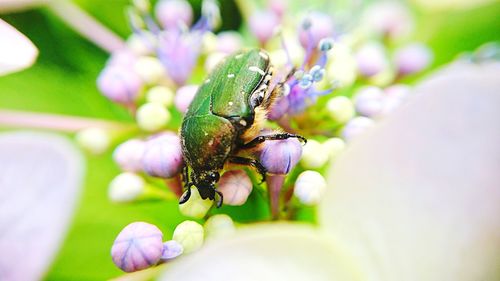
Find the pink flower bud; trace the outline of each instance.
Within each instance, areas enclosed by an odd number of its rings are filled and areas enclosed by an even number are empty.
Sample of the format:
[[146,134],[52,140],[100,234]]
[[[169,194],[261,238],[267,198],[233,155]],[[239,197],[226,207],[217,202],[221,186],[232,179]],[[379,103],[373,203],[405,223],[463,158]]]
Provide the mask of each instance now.
[[164,134],[147,141],[145,150],[143,155],[142,162],[144,171],[151,176],[163,178],[171,178],[180,172],[183,164],[183,160],[179,136],[172,134]]
[[198,90],[199,86],[195,85],[185,85],[187,86],[180,87],[177,91],[175,96],[174,101],[175,106],[180,112],[185,113],[195,95]]
[[300,159],[302,152],[302,146],[299,140],[295,138],[290,138],[285,140],[278,140],[266,141],[260,155],[260,160],[262,164],[267,170],[270,174],[287,174],[293,169]]
[[360,74],[366,77],[370,77],[375,75],[381,72],[388,66],[388,62],[386,56],[384,48],[381,44],[372,42],[364,45],[358,51],[355,56]]
[[115,240],[111,250],[112,259],[116,266],[126,272],[131,272],[141,270],[157,264],[161,257],[164,248],[162,240],[163,236],[162,232],[155,226],[151,224],[143,222],[134,222],[125,227],[119,234]]
[[97,85],[99,89],[106,97],[115,102],[126,104],[133,103],[136,99],[142,86],[142,82],[139,76],[130,68],[122,67],[123,66],[107,65],[100,74],[97,81]]
[[380,88],[372,86],[368,86],[360,89],[355,96],[355,103],[356,111],[361,115],[369,117],[374,117],[380,114],[383,109],[384,105],[384,96],[383,92]]
[[281,20],[287,8],[288,4],[286,0],[270,0],[269,3],[269,8],[278,16]]
[[252,190],[253,186],[251,181],[247,174],[241,170],[233,170],[224,173],[221,178],[218,185],[217,190],[223,193],[223,203],[227,205],[236,206],[243,205],[246,201]]
[[216,51],[228,54],[232,54],[241,49],[243,44],[243,40],[240,34],[236,32],[232,31],[224,31],[226,32],[222,32],[217,35],[217,42]]
[[426,68],[431,63],[433,55],[431,51],[428,47],[423,44],[415,43],[416,44],[411,44],[400,49],[396,52],[394,60],[399,74],[402,75],[407,75],[415,73],[420,71]]
[[312,12],[305,17],[299,27],[299,37],[301,45],[305,48],[311,47],[316,48],[321,40],[325,38],[333,36],[333,22],[332,18],[328,15],[324,13],[320,12]]
[[342,135],[343,137],[346,141],[350,141],[374,125],[374,121],[371,118],[359,116],[354,118],[348,122],[345,126],[342,131]]
[[158,2],[155,8],[156,16],[161,25],[166,29],[172,29],[177,28],[181,25],[190,26],[193,18],[193,12],[189,2],[182,0],[162,0]]
[[164,246],[161,258],[163,260],[170,260],[175,258],[183,253],[183,246],[178,242],[174,240],[170,240],[163,243],[163,247]]
[[141,140],[135,139],[131,139],[116,147],[113,154],[113,158],[115,162],[119,165],[122,170],[127,171],[134,172],[138,172],[142,170],[142,157],[144,152],[145,146],[145,142]]
[[250,30],[254,36],[258,39],[261,44],[265,44],[268,41],[274,36],[275,32],[275,28],[280,24],[279,19],[276,14],[270,11],[258,11],[251,15],[249,22],[249,26]]

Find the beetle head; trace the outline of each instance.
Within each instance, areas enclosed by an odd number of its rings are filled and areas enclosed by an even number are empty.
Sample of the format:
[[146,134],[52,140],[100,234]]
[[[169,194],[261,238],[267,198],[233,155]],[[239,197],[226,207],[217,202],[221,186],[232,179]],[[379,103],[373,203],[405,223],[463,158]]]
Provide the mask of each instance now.
[[195,185],[198,189],[200,195],[202,199],[204,199],[208,198],[212,200],[216,199],[215,198],[215,185],[219,180],[220,176],[218,172],[216,171],[206,171],[208,172],[203,172],[197,175],[195,179]]

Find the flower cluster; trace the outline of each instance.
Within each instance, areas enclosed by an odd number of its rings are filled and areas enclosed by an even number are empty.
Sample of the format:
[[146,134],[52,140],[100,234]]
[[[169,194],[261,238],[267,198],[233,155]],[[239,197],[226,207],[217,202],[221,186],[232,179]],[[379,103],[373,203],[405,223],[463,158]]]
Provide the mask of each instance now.
[[[296,212],[319,203],[326,189],[325,168],[334,161],[350,142],[374,124],[376,120],[388,114],[404,102],[411,89],[405,82],[407,76],[420,72],[430,64],[433,55],[426,46],[420,43],[402,44],[402,36],[409,33],[413,24],[407,10],[400,4],[374,4],[363,12],[364,25],[351,29],[336,29],[335,15],[329,15],[322,12],[309,12],[297,23],[288,13],[285,1],[269,1],[269,8],[250,11],[247,26],[257,45],[268,53],[275,70],[270,89],[281,89],[280,93],[267,115],[269,120],[261,136],[287,132],[292,136],[265,141],[249,153],[267,170],[265,185],[259,183],[260,178],[238,167],[228,167],[222,174],[215,188],[223,194],[223,205],[238,206],[245,204],[254,190],[267,190],[271,219],[295,219]],[[114,202],[131,202],[148,199],[158,199],[176,202],[183,194],[181,170],[185,166],[178,132],[181,119],[199,88],[203,77],[227,56],[245,47],[241,35],[235,32],[212,33],[219,21],[218,5],[212,0],[203,1],[201,18],[193,24],[193,11],[186,0],[162,0],[157,3],[153,12],[148,1],[135,0],[128,13],[133,33],[127,42],[127,48],[112,54],[97,81],[98,87],[107,98],[126,107],[134,117],[137,125],[114,150],[113,158],[122,171],[109,185],[109,198]],[[156,227],[141,222],[128,225],[117,238],[112,250],[113,262],[126,272],[142,269],[165,261],[181,254],[194,251],[202,245],[204,234],[212,233],[227,234],[235,230],[230,216],[214,215],[212,200],[203,200],[196,187],[190,187],[191,198],[179,207],[179,213],[195,219],[206,220],[205,228],[193,221],[185,221],[178,226],[171,241],[162,242],[163,236]],[[118,138],[94,127],[78,133],[78,140],[93,153],[103,153]]]

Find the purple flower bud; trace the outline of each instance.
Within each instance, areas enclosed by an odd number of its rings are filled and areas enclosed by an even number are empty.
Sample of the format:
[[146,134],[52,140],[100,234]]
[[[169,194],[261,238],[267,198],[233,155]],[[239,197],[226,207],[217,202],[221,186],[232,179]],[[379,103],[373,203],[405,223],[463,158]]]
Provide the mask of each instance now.
[[119,165],[122,170],[127,171],[134,172],[138,172],[142,170],[142,158],[145,148],[145,142],[141,140],[136,139],[132,139],[123,143],[116,147],[113,154],[113,158],[115,162]]
[[384,115],[391,113],[393,111],[402,104],[408,95],[411,89],[409,86],[401,84],[397,84],[387,88],[384,90],[385,96],[384,102],[383,109],[381,113]]
[[271,120],[278,120],[282,117],[288,112],[289,106],[289,102],[287,98],[283,97],[278,100],[272,107],[269,113],[268,114],[268,118]]
[[175,258],[183,253],[183,246],[178,242],[174,240],[170,240],[163,243],[163,250],[161,258],[163,260],[170,260],[174,258]]
[[133,103],[136,99],[142,86],[142,82],[139,76],[130,68],[112,65],[107,65],[100,74],[97,81],[97,85],[99,89],[106,97],[115,102],[126,104]]
[[181,87],[177,90],[174,101],[175,106],[180,112],[185,113],[195,95],[198,90],[199,86],[197,85],[187,85],[182,87]]
[[251,15],[249,22],[249,28],[252,33],[259,41],[262,45],[271,39],[275,34],[275,28],[280,24],[279,19],[276,14],[270,11],[258,11]]
[[356,93],[355,98],[355,107],[357,112],[361,115],[369,117],[374,117],[380,114],[383,109],[384,105],[384,96],[383,92],[380,88],[372,86],[369,86],[362,88]]
[[135,63],[137,59],[137,56],[132,52],[128,49],[120,49],[120,50],[113,52],[107,62],[107,65],[112,65],[122,67],[128,67],[131,69],[133,68]]
[[243,205],[246,201],[252,190],[253,186],[251,181],[245,171],[239,170],[233,170],[224,173],[221,178],[218,185],[217,189],[223,193],[223,203],[227,205],[236,206]]
[[162,0],[158,2],[155,8],[156,17],[162,26],[166,29],[176,29],[183,25],[190,26],[192,22],[193,16],[193,11],[188,1],[182,0]]
[[232,31],[224,31],[226,32],[222,32],[217,35],[217,42],[216,51],[228,54],[231,54],[241,49],[243,44],[243,40],[240,34],[236,32]]
[[269,3],[269,8],[281,19],[283,16],[287,7],[287,1],[285,0],[270,0]]
[[411,44],[400,49],[396,52],[394,60],[399,74],[402,75],[407,75],[418,72],[424,69],[431,63],[433,55],[431,51],[428,47],[423,44],[415,43],[416,44]]
[[260,155],[260,160],[262,164],[267,170],[270,174],[286,174],[290,172],[299,161],[302,153],[302,146],[300,142],[295,138],[288,138],[290,139],[282,140],[266,141]]
[[356,59],[359,71],[362,75],[366,77],[370,77],[375,75],[383,71],[388,65],[388,64],[383,46],[381,44],[372,42],[364,45],[356,54]]
[[131,272],[141,270],[157,264],[161,257],[164,248],[162,240],[163,236],[162,232],[155,226],[151,224],[143,222],[134,222],[125,227],[119,234],[115,240],[111,250],[112,259],[116,266],[126,272]]
[[359,116],[352,119],[346,124],[342,131],[342,135],[343,137],[346,141],[350,141],[374,125],[374,121],[371,118]]
[[324,13],[318,12],[311,12],[302,22],[306,21],[308,22],[305,27],[302,23],[299,29],[299,37],[301,45],[305,48],[311,47],[315,48],[323,38],[330,37],[333,35],[333,22],[332,18],[328,15]]
[[171,178],[180,172],[183,164],[183,160],[179,136],[172,134],[164,134],[147,141],[142,160],[144,171],[151,176],[163,178]]

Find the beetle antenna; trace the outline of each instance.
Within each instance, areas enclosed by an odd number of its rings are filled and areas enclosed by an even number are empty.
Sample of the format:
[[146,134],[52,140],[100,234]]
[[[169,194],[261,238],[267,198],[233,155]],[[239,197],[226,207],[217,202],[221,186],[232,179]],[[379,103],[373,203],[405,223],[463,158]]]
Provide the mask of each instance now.
[[222,206],[223,200],[223,196],[222,192],[219,191],[214,189],[215,192],[219,195],[219,199],[217,201],[217,208],[220,208]]

